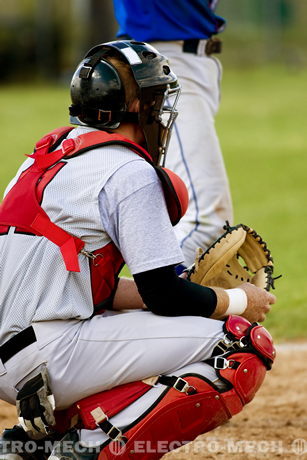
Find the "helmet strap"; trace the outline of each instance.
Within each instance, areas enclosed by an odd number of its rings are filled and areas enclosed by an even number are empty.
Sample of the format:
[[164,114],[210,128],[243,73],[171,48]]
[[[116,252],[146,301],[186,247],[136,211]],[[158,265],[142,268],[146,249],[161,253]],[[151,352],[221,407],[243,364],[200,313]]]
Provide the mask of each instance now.
[[117,111],[97,109],[90,107],[74,104],[69,107],[69,112],[72,117],[80,117],[85,116],[90,118],[93,120],[93,124],[110,123],[115,120],[119,123],[124,122],[138,124],[139,122],[139,117],[137,112],[131,112]]
[[139,124],[139,113],[137,112],[121,112],[122,114],[122,118],[121,122],[133,123],[134,124]]
[[89,79],[93,70],[96,65],[101,59],[102,58],[101,54],[96,54],[89,59],[88,62],[84,63],[84,64],[80,70],[79,74],[79,78],[84,79]]

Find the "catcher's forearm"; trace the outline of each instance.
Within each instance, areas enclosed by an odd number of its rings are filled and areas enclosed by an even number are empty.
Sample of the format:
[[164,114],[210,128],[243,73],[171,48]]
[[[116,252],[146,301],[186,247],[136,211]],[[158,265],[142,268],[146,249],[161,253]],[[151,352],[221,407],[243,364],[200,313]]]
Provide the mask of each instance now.
[[244,313],[247,308],[248,304],[248,298],[246,292],[242,289],[237,288],[224,290],[223,288],[213,287],[214,290],[217,296],[217,304],[216,308],[211,317],[215,319],[223,319],[230,315],[240,315]]
[[[168,316],[183,316],[188,315],[209,317],[215,319],[222,320],[230,314],[242,314],[246,307],[247,314],[249,310],[249,305],[244,305],[242,310],[242,302],[237,296],[233,298],[231,294],[239,289],[225,290],[217,287],[209,288],[203,287],[196,284],[179,278],[175,275],[173,267],[164,267],[137,275],[138,287],[132,279],[124,278],[120,278],[113,303],[113,310],[132,309],[142,309],[145,302],[149,309],[157,314]],[[253,311],[255,308],[256,299],[251,301],[251,291],[257,290],[253,297],[259,298],[259,292],[256,287],[243,285],[242,287],[247,291],[249,300],[248,304],[252,303]],[[264,291],[261,295],[268,296],[272,296]],[[142,298],[137,288],[139,288],[144,298]],[[254,316],[248,317],[250,319],[255,319]],[[259,311],[257,314],[257,320],[259,317]]]
[[[240,314],[246,309],[246,304],[242,308],[242,304],[235,297],[231,303],[231,292],[238,291],[245,292],[240,289],[225,290],[216,286],[210,289],[199,286],[197,284],[178,279],[173,273],[173,267],[165,267],[140,275],[136,275],[140,288],[145,300],[151,311],[157,314],[170,316],[187,315],[203,316],[221,320],[231,314]],[[140,309],[144,307],[144,302],[133,279],[122,277],[119,281],[116,293],[114,297],[113,306],[113,310],[134,309]],[[166,283],[163,289],[162,283]],[[212,295],[212,290],[215,295]]]
[[167,267],[162,267],[152,270],[134,275],[135,282],[146,306],[150,310],[155,314],[167,316],[196,316],[211,317],[217,305],[216,293],[210,288],[199,285],[178,277],[175,272],[174,266]]
[[143,301],[138,291],[135,283],[133,279],[128,278],[124,277],[120,277],[119,281],[115,295],[113,301],[113,309],[116,310],[139,309],[143,309],[144,305]]
[[224,319],[226,315],[226,312],[228,308],[229,304],[229,298],[225,290],[221,288],[215,287],[213,288],[212,288],[216,294],[217,300],[216,308],[211,316],[211,318],[216,319]]

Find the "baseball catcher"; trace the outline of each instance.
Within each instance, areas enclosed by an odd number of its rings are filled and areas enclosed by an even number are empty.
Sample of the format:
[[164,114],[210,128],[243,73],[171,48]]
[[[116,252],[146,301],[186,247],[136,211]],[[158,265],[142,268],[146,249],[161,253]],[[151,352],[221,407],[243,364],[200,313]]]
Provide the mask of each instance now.
[[[176,118],[180,86],[165,57],[149,44],[131,40],[121,40],[97,45],[89,51],[76,68],[71,83],[70,126],[58,127],[42,137],[8,186],[0,210],[0,398],[17,406],[20,425],[4,433],[0,445],[0,460],[43,459],[48,457],[46,439],[55,443],[50,459],[103,460],[158,459],[177,442],[190,440],[226,421],[254,397],[275,357],[275,351],[269,333],[257,323],[252,324],[247,320],[262,321],[276,297],[251,281],[263,278],[251,256],[246,261],[252,274],[249,282],[243,268],[239,285],[206,286],[177,276],[176,268],[184,259],[173,228],[187,209],[188,197],[186,188],[180,177],[163,167],[172,127]],[[249,254],[249,231],[239,226],[226,240],[231,249],[227,257],[220,254],[216,265],[229,265],[229,273],[234,273],[234,256],[237,249]],[[133,277],[130,281],[119,276],[123,264],[127,264]],[[213,270],[214,285],[221,270]],[[122,449],[119,455],[115,450],[118,444]],[[23,447],[16,453],[16,442]]]

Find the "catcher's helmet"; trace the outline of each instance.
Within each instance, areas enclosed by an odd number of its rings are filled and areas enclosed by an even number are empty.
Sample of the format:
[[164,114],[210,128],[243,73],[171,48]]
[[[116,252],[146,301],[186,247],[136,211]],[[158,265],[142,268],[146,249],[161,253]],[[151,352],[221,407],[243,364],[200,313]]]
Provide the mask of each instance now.
[[[170,136],[170,131],[177,114],[176,105],[180,90],[176,75],[171,71],[167,58],[162,55],[152,46],[142,42],[127,40],[123,41],[115,41],[97,45],[88,52],[75,71],[71,83],[71,94],[72,104],[70,108],[70,123],[93,126],[97,128],[110,130],[118,128],[123,121],[138,123],[143,131],[148,150],[156,164],[161,163],[161,155],[165,158]],[[111,55],[128,64],[138,88],[138,96],[140,103],[140,109],[138,113],[132,113],[127,110],[125,85],[117,69],[108,59]]]

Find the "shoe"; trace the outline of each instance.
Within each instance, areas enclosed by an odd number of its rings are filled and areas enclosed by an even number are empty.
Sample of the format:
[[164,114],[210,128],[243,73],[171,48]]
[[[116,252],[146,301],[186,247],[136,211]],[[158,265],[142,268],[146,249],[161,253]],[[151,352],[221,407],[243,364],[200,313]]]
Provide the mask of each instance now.
[[22,447],[29,439],[25,432],[20,426],[15,426],[11,429],[5,429],[0,438],[0,460],[21,460],[26,457],[21,456]]
[[82,446],[79,441],[79,436],[77,430],[71,430],[60,440],[56,443],[54,448],[47,460],[97,460],[99,453],[99,448],[87,448]]
[[47,460],[51,450],[50,443],[46,444],[44,440],[36,441],[29,438],[27,434],[21,426],[16,425],[11,429],[5,429],[0,438],[0,460]]

